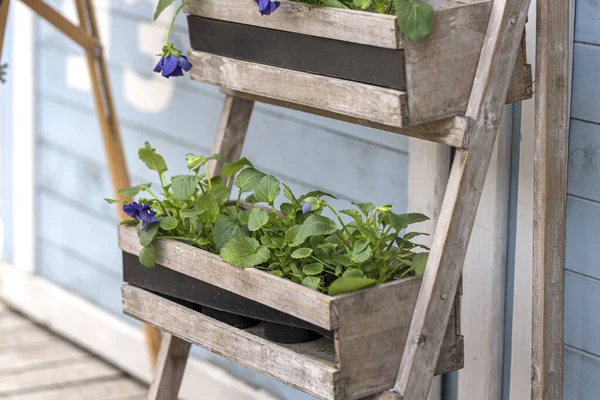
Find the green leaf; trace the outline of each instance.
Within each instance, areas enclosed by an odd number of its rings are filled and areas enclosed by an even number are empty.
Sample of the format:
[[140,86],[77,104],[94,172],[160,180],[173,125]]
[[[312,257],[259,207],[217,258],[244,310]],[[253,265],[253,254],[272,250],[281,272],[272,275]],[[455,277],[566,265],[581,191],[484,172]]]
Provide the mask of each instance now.
[[328,235],[334,233],[338,229],[336,223],[332,220],[326,217],[312,213],[304,222],[300,227],[296,236],[290,245],[293,247],[301,245],[309,237],[315,235]]
[[220,210],[219,203],[213,198],[209,196],[205,195],[200,197],[196,200],[195,209],[201,212],[198,216],[199,220],[205,223],[214,223],[218,218],[220,214]]
[[221,248],[220,255],[223,260],[241,268],[246,268],[255,266],[264,263],[269,259],[270,253],[267,247],[261,245],[256,239],[247,237],[238,237],[230,240]]
[[373,1],[374,0],[353,0],[353,4],[358,7],[362,10],[366,10],[372,5]]
[[139,254],[138,258],[141,264],[148,268],[151,268],[155,266],[156,260],[156,251],[153,245],[151,244],[143,247]]
[[342,1],[336,0],[321,0],[324,5],[331,7],[338,8],[348,9],[350,8],[341,2]]
[[220,154],[211,154],[210,156],[206,157],[206,159],[207,161],[214,160],[221,162],[229,162],[229,160]]
[[288,203],[283,203],[280,205],[280,209],[282,213],[286,216],[290,215],[293,211],[294,209],[292,204]]
[[306,276],[302,281],[302,285],[316,290],[319,286],[321,282],[321,278],[320,277],[312,276]]
[[177,200],[184,201],[189,200],[192,195],[196,192],[198,183],[199,181],[197,176],[193,175],[180,175],[172,179],[171,188],[173,193],[173,197]]
[[188,153],[186,158],[187,164],[187,168],[191,170],[195,168],[197,166],[199,170],[205,163],[206,165],[206,158],[203,156],[196,156],[192,153]]
[[178,224],[178,222],[177,218],[171,216],[167,216],[160,219],[160,228],[164,230],[171,230],[176,228]]
[[235,180],[234,185],[239,188],[241,193],[249,192],[255,190],[261,180],[265,175],[265,174],[255,169],[251,168],[247,168],[240,172],[240,173]]
[[427,262],[428,260],[429,253],[419,253],[414,256],[411,265],[417,275],[423,275],[425,271]]
[[305,265],[304,265],[302,270],[304,274],[309,275],[315,275],[320,274],[323,270],[324,268],[322,264],[317,262],[318,263],[313,263]]
[[118,190],[118,193],[123,195],[126,196],[131,197],[135,196],[140,193],[140,192],[148,189],[151,187],[151,183],[144,183],[146,184],[142,184],[136,185],[131,187]]
[[377,282],[376,280],[364,277],[343,277],[337,279],[331,283],[328,292],[329,295],[334,296],[345,293],[353,292],[359,290],[375,285]]
[[221,176],[228,178],[233,176],[247,166],[253,168],[252,163],[245,157],[240,159],[225,166],[221,171]]
[[192,218],[197,216],[206,211],[204,210],[200,210],[202,211],[195,210],[183,209],[179,211],[180,216],[183,218]]
[[311,255],[313,250],[310,248],[300,248],[291,253],[291,257],[295,259],[300,259],[308,257]]
[[212,186],[210,190],[206,194],[206,195],[216,200],[219,205],[223,205],[229,200],[230,194],[230,189],[226,186],[222,184],[218,184]]
[[357,210],[351,209],[347,209],[339,211],[341,213],[347,215],[351,217],[358,223],[363,223],[363,220],[361,215]]
[[268,272],[269,273],[275,276],[279,277],[283,277],[283,272],[280,270],[273,270]]
[[128,201],[126,200],[120,200],[116,199],[104,198],[105,201],[109,204],[113,204],[117,203],[124,204],[128,204]]
[[284,188],[283,192],[285,197],[294,205],[298,204],[298,202],[296,198],[289,187],[284,183],[282,183],[282,184]]
[[156,8],[153,19],[157,20],[161,13],[172,4],[173,4],[175,0],[159,0],[159,1]]
[[344,272],[342,276],[344,277],[353,278],[362,277],[364,274],[362,270],[357,268],[350,268],[345,271]]
[[166,163],[163,157],[156,153],[155,149],[151,148],[149,142],[145,142],[145,147],[140,149],[138,152],[139,157],[145,164],[149,169],[156,171],[160,174],[165,173],[168,169]]
[[261,208],[253,208],[250,213],[248,223],[248,229],[252,232],[257,231],[269,222],[269,216],[267,212]]
[[143,246],[149,246],[152,242],[154,238],[158,231],[159,225],[158,223],[153,223],[148,225],[148,227],[146,231],[141,230],[138,226],[137,232],[140,240],[140,244]]
[[391,226],[398,231],[405,229],[410,225],[416,223],[423,222],[429,220],[429,218],[423,214],[417,213],[397,214],[390,212],[386,214],[386,218]]
[[241,226],[232,218],[225,215],[221,215],[217,220],[214,227],[213,234],[213,240],[218,251],[229,241],[234,238],[243,237],[248,237],[249,233],[247,229]]
[[369,216],[369,212],[373,209],[373,203],[368,202],[368,203],[359,204],[359,203],[352,202],[353,206],[354,205],[367,217]]
[[301,227],[300,225],[292,225],[286,232],[285,237],[285,241],[288,243],[293,243],[296,239],[299,231]]
[[413,1],[409,0],[396,0],[395,5],[396,13],[399,27],[409,40],[421,41],[429,34],[433,25],[435,11],[432,6],[421,0],[417,0]]
[[372,251],[370,247],[366,247],[360,252],[353,252],[352,255],[352,260],[357,263],[361,263],[365,262],[371,257],[372,253]]
[[354,245],[353,250],[354,253],[359,253],[363,251],[368,246],[369,242],[369,240],[365,238],[361,238],[363,239],[359,239]]
[[237,218],[241,225],[247,225],[249,222],[250,211],[243,210],[238,212]]
[[254,190],[254,195],[255,199],[259,202],[263,202],[269,204],[273,204],[275,200],[279,195],[281,191],[280,186],[280,181],[271,175],[263,176],[258,185]]
[[337,199],[337,197],[333,195],[323,191],[319,190],[315,190],[309,192],[302,196],[298,199],[298,202],[302,202],[305,199],[309,197],[330,197],[334,199]]
[[130,219],[126,219],[128,220],[121,221],[119,224],[119,225],[128,226],[134,226],[138,225],[140,221],[138,220]]

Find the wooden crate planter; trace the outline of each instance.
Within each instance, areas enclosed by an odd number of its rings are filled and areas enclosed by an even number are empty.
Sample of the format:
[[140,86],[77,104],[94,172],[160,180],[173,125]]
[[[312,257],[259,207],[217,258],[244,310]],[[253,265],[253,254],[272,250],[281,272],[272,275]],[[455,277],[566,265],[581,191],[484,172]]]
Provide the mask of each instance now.
[[[333,340],[325,338],[306,343],[290,344],[275,343],[265,339],[262,325],[243,330],[227,325],[149,291],[129,285],[123,285],[123,307],[125,313],[155,326],[167,332],[322,399],[350,400],[381,392],[394,385],[421,281],[421,277],[411,277],[353,293],[332,297],[252,268],[241,269],[224,262],[218,256],[180,242],[163,240],[157,242],[157,264],[186,276],[188,280],[205,282],[278,310],[328,331],[333,331]],[[463,340],[458,327],[458,307],[451,314],[436,370],[437,375],[463,367]],[[141,249],[135,228],[119,227],[119,244],[124,253],[137,255]]]
[[[214,84],[258,99],[383,129],[394,131],[463,114],[468,102],[493,2],[476,0],[467,1],[441,0],[432,2],[437,14],[433,30],[422,43],[404,40],[398,30],[395,16],[285,2],[272,15],[263,17],[257,12],[254,0],[195,0],[186,8],[192,49],[189,56],[194,66],[191,75],[194,80]],[[526,61],[524,42],[518,53],[507,100],[512,102],[532,96],[531,70]],[[466,147],[464,133],[469,127],[453,120],[456,137],[435,140],[457,147]]]

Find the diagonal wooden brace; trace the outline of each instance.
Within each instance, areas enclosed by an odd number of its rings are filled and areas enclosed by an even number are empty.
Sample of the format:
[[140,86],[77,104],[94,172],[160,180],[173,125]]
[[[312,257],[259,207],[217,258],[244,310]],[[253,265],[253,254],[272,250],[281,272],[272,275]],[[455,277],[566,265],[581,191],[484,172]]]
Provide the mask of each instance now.
[[[394,390],[398,397],[407,400],[425,400],[428,395],[435,368],[460,278],[469,240],[498,130],[510,82],[510,72],[514,66],[529,6],[529,0],[495,0],[493,6],[466,115],[471,121],[470,149],[460,149],[456,152],[427,266],[420,290]],[[384,393],[388,398],[392,394]]]

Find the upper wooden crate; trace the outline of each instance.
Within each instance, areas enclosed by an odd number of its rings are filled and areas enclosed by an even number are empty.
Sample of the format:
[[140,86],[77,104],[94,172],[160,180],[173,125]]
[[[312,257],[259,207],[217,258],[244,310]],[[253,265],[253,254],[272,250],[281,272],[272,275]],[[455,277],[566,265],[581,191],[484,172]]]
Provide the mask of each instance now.
[[[174,240],[160,240],[155,243],[158,264],[195,280],[202,281],[276,309],[333,332],[334,341],[324,338],[312,342],[296,344],[273,343],[265,338],[260,326],[244,330],[232,327],[145,290],[127,285],[122,288],[124,312],[174,335],[322,399],[339,400],[358,399],[391,388],[394,384],[421,282],[421,277],[412,277],[380,285],[356,292],[333,297],[253,268],[241,269],[222,261],[218,256]],[[458,302],[451,315],[436,370],[439,374],[462,368],[464,361],[463,338],[459,332]],[[119,231],[119,246],[126,253],[138,255],[141,249],[135,228],[120,226]]]
[[[217,85],[235,91],[302,107],[307,111],[320,110],[328,112],[330,116],[393,131],[463,114],[469,98],[492,5],[490,0],[435,0],[430,2],[436,11],[434,27],[425,40],[418,42],[405,40],[397,28],[396,16],[285,2],[270,16],[260,16],[255,0],[194,0],[187,7],[191,44],[192,79]],[[511,102],[532,97],[531,67],[526,63],[525,48],[523,44],[517,58],[507,102]],[[464,148],[467,141],[452,140],[448,144]]]

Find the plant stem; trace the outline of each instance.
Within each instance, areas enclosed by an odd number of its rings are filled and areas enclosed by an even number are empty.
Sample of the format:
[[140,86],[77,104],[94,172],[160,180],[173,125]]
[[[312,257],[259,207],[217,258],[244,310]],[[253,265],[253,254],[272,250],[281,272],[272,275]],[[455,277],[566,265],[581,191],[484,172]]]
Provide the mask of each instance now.
[[[338,220],[342,227],[342,231],[346,234],[353,246],[355,244],[354,243],[345,223],[343,221],[335,209],[334,209],[326,202],[324,202],[327,208],[331,210],[334,214]],[[342,242],[348,251],[350,252],[350,250],[342,238]]]
[[170,215],[158,197],[148,188],[147,187],[146,191],[157,200],[164,213],[168,216],[170,216]]
[[167,33],[165,41],[165,45],[169,45],[169,38],[176,19],[176,18],[181,11],[185,5],[189,4],[191,0],[185,0],[181,5],[176,11],[173,17],[168,30]]

